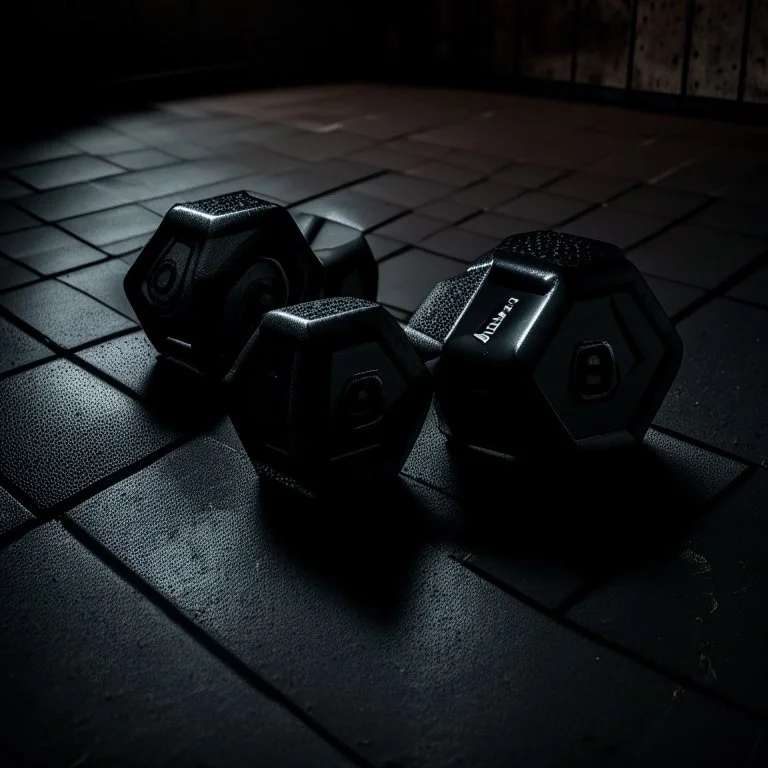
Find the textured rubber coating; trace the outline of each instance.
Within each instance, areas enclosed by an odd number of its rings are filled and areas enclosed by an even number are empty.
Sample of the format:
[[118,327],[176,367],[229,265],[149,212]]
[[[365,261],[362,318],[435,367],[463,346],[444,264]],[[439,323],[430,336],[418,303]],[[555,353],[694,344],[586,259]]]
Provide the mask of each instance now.
[[618,262],[624,258],[623,253],[617,246],[593,239],[547,230],[541,230],[517,234],[505,239],[489,253],[486,259],[499,258],[525,258],[531,261],[543,262],[548,265],[568,269],[581,269],[587,267],[596,267]]

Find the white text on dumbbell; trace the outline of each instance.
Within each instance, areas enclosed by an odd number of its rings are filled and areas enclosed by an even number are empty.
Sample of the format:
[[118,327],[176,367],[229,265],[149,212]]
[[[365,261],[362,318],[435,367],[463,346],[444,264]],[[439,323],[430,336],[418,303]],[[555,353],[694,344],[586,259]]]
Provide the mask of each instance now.
[[473,335],[483,343],[487,343],[500,326],[503,321],[507,317],[519,300],[511,296],[498,313],[492,317],[482,332],[476,333]]

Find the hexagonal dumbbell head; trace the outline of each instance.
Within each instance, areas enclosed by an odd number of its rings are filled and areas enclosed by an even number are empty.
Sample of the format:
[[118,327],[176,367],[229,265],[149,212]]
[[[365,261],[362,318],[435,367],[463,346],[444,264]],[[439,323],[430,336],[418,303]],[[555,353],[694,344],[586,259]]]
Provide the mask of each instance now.
[[378,288],[378,267],[370,247],[361,232],[351,227],[311,214],[292,212],[292,216],[307,241],[322,263],[324,270],[324,296],[333,297],[351,296],[375,301]]
[[[266,312],[275,308],[323,296],[328,282],[331,288],[348,288],[338,277],[340,271],[335,264],[328,270],[311,247],[286,209],[242,191],[172,207],[125,277],[125,291],[150,341],[163,354],[205,374],[224,375]],[[345,269],[352,272],[356,263],[367,274],[376,264],[362,236],[342,242]],[[360,289],[371,290],[369,281]]]
[[291,306],[268,313],[227,377],[229,415],[252,462],[261,474],[311,496],[345,492],[366,483],[395,476],[409,454],[431,402],[431,377],[394,318],[383,307],[357,298],[332,298]]
[[435,394],[443,431],[461,444],[508,455],[547,451],[559,447],[585,447],[641,440],[679,368],[683,350],[680,337],[637,269],[627,261],[619,248],[604,242],[548,231],[537,231],[511,236],[473,265],[464,274],[438,284],[409,321],[414,334],[445,342],[435,369]]

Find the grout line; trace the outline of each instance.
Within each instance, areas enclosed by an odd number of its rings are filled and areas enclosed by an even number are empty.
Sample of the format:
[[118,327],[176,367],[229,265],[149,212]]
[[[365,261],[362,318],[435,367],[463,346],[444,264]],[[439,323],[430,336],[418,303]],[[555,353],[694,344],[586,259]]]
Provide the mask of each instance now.
[[560,626],[575,633],[585,639],[679,685],[727,706],[754,721],[762,723],[768,720],[767,716],[733,699],[729,696],[699,683],[688,676],[677,672],[593,631],[571,619],[548,608],[536,600],[529,597],[493,575],[486,572],[467,559],[453,557],[454,560],[483,580],[501,590],[525,605],[543,614]]
[[739,463],[746,466],[764,468],[762,464],[755,460],[735,454],[727,450],[701,440],[697,438],[658,424],[652,423],[651,428],[661,433],[674,438],[711,453],[718,455],[723,458]]
[[676,325],[683,320],[687,318],[715,298],[731,298],[726,296],[727,292],[756,272],[762,267],[768,254],[768,249],[756,256],[744,266],[730,275],[712,288],[705,291],[704,295],[695,300],[671,317]]
[[157,590],[70,517],[66,516],[61,521],[65,529],[81,544],[118,576],[135,589],[169,619],[245,683],[287,711],[359,768],[373,768],[374,764],[351,747],[312,717],[298,704],[259,674],[186,615],[164,595]]
[[[623,575],[623,570],[614,570],[607,573],[589,579],[587,583],[578,588],[560,602],[553,610],[557,613],[563,615],[578,604],[601,586],[614,582]],[[697,516],[702,519],[707,516],[710,510],[724,498],[745,484],[761,470],[757,467],[747,466],[743,471],[721,488],[712,496],[698,507]]]
[[37,505],[34,511],[39,518],[44,520],[57,519],[111,487],[140,472],[197,437],[198,433],[191,433],[187,432],[137,460],[95,481],[79,491],[48,507],[42,508]]
[[32,519],[24,521],[5,532],[0,535],[0,552],[22,538],[28,533],[43,525],[46,521],[33,517]]
[[598,576],[594,576],[587,579],[585,583],[575,589],[558,603],[552,610],[556,615],[565,615],[569,610],[582,601],[601,586],[611,581],[614,575],[609,573]]

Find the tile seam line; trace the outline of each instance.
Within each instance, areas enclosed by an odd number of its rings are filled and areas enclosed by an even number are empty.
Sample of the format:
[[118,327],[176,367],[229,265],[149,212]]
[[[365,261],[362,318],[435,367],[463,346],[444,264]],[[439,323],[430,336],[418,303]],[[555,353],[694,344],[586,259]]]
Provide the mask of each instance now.
[[[704,294],[676,313],[672,317],[673,323],[676,325],[688,318],[715,299],[721,299],[739,301],[727,295],[729,291],[737,286],[742,282],[746,280],[760,269],[768,255],[768,248],[767,248],[751,258],[747,263],[711,288],[704,290]],[[753,306],[750,302],[739,302],[745,304],[749,304]],[[765,309],[765,307],[758,306],[758,308]]]
[[720,692],[702,685],[684,674],[679,673],[640,654],[587,628],[566,616],[557,613],[480,568],[469,560],[452,556],[455,561],[490,585],[494,586],[530,608],[546,616],[560,626],[573,632],[581,637],[646,669],[673,683],[719,703],[757,723],[765,724],[768,720],[768,715],[759,712]]
[[22,374],[40,366],[59,360],[65,360],[97,378],[112,388],[118,390],[133,400],[146,405],[145,400],[121,381],[79,357],[78,353],[107,342],[129,336],[140,331],[140,327],[136,326],[113,333],[71,348],[63,348],[35,329],[8,311],[0,305],[0,318],[5,319],[17,328],[45,346],[51,351],[51,355],[0,374],[0,382]]
[[295,702],[276,686],[269,682],[190,618],[141,576],[83,528],[77,521],[67,515],[63,515],[60,521],[65,530],[119,578],[137,591],[164,615],[247,685],[285,710],[327,744],[360,768],[374,768],[375,764],[361,755],[331,731],[309,715]]
[[[553,610],[560,615],[564,615],[598,589],[616,580],[620,572],[614,571],[601,576],[597,576],[590,579],[582,586],[574,590],[557,604]],[[759,472],[759,468],[748,466],[740,473],[701,505],[699,512],[705,516],[709,511],[713,507],[726,497],[730,495],[747,482]]]

